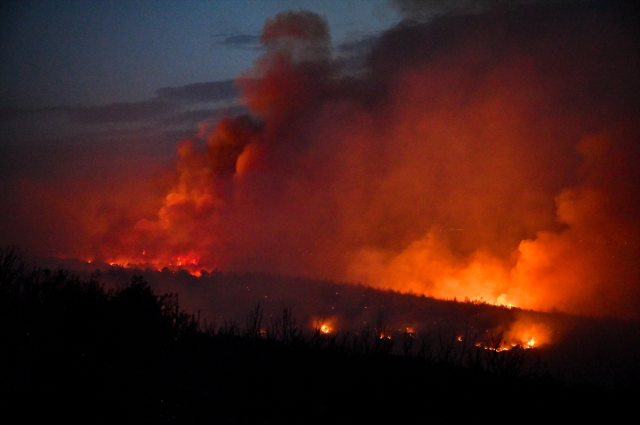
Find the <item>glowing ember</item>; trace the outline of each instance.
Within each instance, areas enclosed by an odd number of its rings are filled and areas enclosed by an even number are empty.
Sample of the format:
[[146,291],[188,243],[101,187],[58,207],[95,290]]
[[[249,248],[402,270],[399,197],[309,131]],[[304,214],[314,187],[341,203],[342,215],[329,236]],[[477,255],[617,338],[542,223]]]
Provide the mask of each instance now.
[[328,326],[323,324],[320,328],[320,332],[324,334],[329,334],[331,332],[331,328]]

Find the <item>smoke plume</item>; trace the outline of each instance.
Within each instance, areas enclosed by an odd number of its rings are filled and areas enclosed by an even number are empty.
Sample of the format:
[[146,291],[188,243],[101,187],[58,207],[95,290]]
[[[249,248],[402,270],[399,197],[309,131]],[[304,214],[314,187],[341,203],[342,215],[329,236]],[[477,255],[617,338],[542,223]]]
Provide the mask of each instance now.
[[116,220],[94,239],[96,256],[116,262],[244,271],[260,271],[362,282],[374,286],[450,298],[473,298],[529,308],[637,318],[640,301],[640,246],[639,53],[637,17],[623,5],[608,3],[494,6],[473,14],[450,14],[424,23],[404,22],[380,36],[360,71],[347,73],[333,56],[327,21],[311,12],[287,12],[267,21],[261,39],[266,51],[253,68],[236,80],[250,114],[221,120],[212,131],[194,136],[179,144],[176,172],[157,214],[140,219],[133,227]]

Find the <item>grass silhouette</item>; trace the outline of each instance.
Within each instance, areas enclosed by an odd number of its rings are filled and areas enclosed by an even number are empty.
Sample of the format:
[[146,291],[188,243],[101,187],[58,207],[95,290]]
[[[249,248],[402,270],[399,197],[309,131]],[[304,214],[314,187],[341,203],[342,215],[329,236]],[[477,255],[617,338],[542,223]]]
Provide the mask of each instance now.
[[[419,338],[407,331],[402,339],[390,338],[391,327],[380,314],[376,323],[357,332],[332,333],[304,332],[297,324],[290,307],[266,324],[260,304],[248,313],[245,329],[230,321],[218,327],[180,309],[177,295],[155,295],[145,280],[135,275],[129,284],[110,291],[94,278],[80,280],[62,269],[52,271],[28,266],[15,248],[0,248],[0,337],[3,342],[0,376],[5,419],[20,417],[19,422],[60,419],[68,423],[312,423],[399,423],[417,418],[424,422],[471,420],[486,415],[488,406],[505,419],[526,416],[529,421],[557,416],[556,410],[575,417],[599,408],[613,415],[625,409],[621,397],[629,394],[588,386],[571,386],[545,376],[530,359],[536,350],[515,349],[504,351],[478,348],[472,341],[441,335]],[[489,341],[495,349],[501,347],[501,334]]]

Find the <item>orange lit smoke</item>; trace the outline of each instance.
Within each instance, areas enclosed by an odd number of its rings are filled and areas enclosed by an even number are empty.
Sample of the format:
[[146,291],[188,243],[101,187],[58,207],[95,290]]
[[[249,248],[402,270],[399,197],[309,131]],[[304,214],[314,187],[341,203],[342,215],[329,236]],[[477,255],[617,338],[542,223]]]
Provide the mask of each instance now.
[[156,215],[145,217],[131,227],[113,232],[96,241],[97,257],[114,262],[207,269],[272,272],[349,281],[446,298],[465,298],[503,305],[548,310],[554,307],[568,312],[638,317],[640,294],[638,100],[638,51],[632,22],[601,18],[593,11],[550,18],[532,6],[513,13],[494,12],[398,26],[380,37],[359,69],[345,71],[333,52],[326,22],[310,12],[286,13],[267,21],[262,38],[267,51],[237,82],[250,115],[224,119],[208,134],[183,141],[179,147],[175,178]]

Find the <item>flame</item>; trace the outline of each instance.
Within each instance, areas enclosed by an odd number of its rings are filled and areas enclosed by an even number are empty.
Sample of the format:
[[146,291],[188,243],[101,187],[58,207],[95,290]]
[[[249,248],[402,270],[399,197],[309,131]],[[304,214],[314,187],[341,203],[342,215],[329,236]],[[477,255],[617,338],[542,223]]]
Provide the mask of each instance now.
[[552,329],[547,324],[533,321],[522,317],[517,319],[511,326],[510,332],[506,335],[510,338],[516,340],[519,344],[530,348],[543,346],[553,342],[552,337],[554,333]]
[[[184,270],[197,277],[201,276],[203,271],[211,271],[199,266],[199,256],[191,254],[187,255],[180,255],[164,260],[161,258],[154,258],[150,257],[144,258],[120,256],[107,262],[110,266],[117,267],[128,268],[139,267],[159,271],[165,268],[175,271],[180,270]],[[147,255],[147,251],[143,250],[141,255]],[[90,264],[93,260],[85,260]]]
[[319,318],[315,317],[317,318],[312,318],[313,328],[318,333],[323,335],[327,335],[335,331],[335,325],[336,319],[335,317],[329,318]]
[[475,346],[484,348],[486,350],[496,351],[497,352],[508,351],[511,349],[518,347],[524,349],[530,349],[535,348],[535,337],[532,336],[530,340],[526,341],[527,340],[523,340],[516,342],[510,342],[512,343],[503,342],[500,346],[496,347],[488,346],[483,346],[482,343],[476,343]]
[[530,340],[526,343],[526,348],[532,348],[534,347],[536,343],[535,338],[533,335]]
[[189,265],[198,265],[198,259],[196,258],[184,256],[178,256],[177,259],[177,264],[178,266]]
[[499,306],[503,306],[508,308],[510,309],[516,306],[513,304],[507,301],[508,297],[506,294],[501,294],[496,300],[495,305]]

